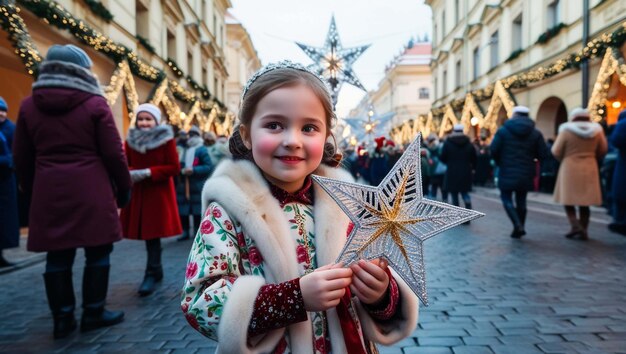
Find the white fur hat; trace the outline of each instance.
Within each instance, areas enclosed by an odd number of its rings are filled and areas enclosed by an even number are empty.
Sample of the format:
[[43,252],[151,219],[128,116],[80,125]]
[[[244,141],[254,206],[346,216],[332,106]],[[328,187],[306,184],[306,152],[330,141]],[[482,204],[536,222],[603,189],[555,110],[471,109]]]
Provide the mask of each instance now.
[[584,118],[582,117],[589,118],[590,115],[588,110],[580,107],[576,107],[570,111],[568,118],[569,121],[573,121],[576,117]]
[[512,112],[513,114],[517,114],[528,115],[530,112],[529,108],[525,106],[515,106],[514,108],[513,106]]
[[162,114],[160,110],[156,105],[149,103],[146,103],[139,105],[136,111],[137,116],[140,112],[146,112],[150,114],[155,118],[157,125],[160,124],[161,120],[161,116]]
[[464,130],[464,125],[462,124],[455,124],[453,128],[453,131],[456,132],[463,132]]

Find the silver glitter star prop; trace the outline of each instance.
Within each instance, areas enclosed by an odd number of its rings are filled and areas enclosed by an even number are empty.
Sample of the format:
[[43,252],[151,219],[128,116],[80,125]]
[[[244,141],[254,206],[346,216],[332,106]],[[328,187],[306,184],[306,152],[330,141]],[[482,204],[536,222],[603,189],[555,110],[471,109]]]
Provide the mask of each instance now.
[[482,213],[423,198],[420,163],[420,145],[421,135],[417,136],[379,186],[370,186],[340,181],[313,175],[314,180],[329,194],[353,222],[354,227],[336,262],[343,262],[347,266],[361,259],[371,260],[378,258],[385,258],[423,303],[428,305],[425,281],[425,269],[423,257],[423,241],[464,222],[484,216]]
[[327,79],[331,88],[334,105],[336,104],[339,90],[344,82],[349,83],[365,91],[367,91],[356,76],[352,68],[353,64],[357,59],[370,45],[366,45],[352,48],[343,48],[339,36],[336,26],[335,20],[333,15],[324,46],[325,47],[319,48],[296,42],[296,43],[315,63],[308,68]]

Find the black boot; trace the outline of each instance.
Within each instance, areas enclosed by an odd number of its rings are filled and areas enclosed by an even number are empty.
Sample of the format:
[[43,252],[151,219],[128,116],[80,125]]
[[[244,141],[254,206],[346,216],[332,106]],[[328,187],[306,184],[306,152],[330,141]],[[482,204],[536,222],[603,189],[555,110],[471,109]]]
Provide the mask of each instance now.
[[514,238],[521,238],[525,233],[525,231],[523,231],[523,227],[519,218],[519,216],[515,208],[511,205],[507,206],[508,205],[504,204],[504,208],[508,216],[513,224],[514,228],[513,232],[511,233],[511,237]]
[[123,321],[124,315],[123,311],[110,311],[105,309],[105,303],[108,287],[110,266],[93,266],[89,267],[85,267],[83,281],[83,313],[81,323],[81,331],[88,331],[117,324]]
[[149,295],[155,291],[156,284],[162,280],[163,276],[163,271],[161,261],[161,248],[159,238],[154,240],[150,240],[146,242],[147,252],[148,250],[147,267],[143,281],[139,288],[138,292],[140,296],[145,296]]
[[48,302],[53,315],[54,323],[54,329],[53,334],[55,339],[64,338],[68,336],[75,330],[77,326],[74,315],[75,301],[72,278],[72,273],[69,269],[68,271],[45,273],[43,274]]
[[520,208],[519,205],[516,209],[520,222],[520,226],[521,226],[520,230],[521,236],[522,236],[526,235],[525,228],[525,222],[527,213],[527,209],[524,207],[525,208]]

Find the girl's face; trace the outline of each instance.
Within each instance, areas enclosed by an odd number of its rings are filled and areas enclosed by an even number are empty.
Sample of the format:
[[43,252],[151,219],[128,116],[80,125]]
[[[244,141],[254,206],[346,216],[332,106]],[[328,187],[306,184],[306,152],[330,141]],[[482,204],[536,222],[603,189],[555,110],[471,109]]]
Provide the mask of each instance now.
[[319,166],[322,160],[327,133],[326,118],[324,109],[320,100],[312,90],[303,84],[295,86],[280,88],[270,92],[259,101],[249,127],[242,125],[240,131],[246,147],[252,151],[254,161],[270,182],[288,192],[294,192],[300,189],[303,185],[305,178]]
[[138,129],[150,129],[156,126],[156,120],[150,113],[143,111],[137,115],[136,121],[136,125]]

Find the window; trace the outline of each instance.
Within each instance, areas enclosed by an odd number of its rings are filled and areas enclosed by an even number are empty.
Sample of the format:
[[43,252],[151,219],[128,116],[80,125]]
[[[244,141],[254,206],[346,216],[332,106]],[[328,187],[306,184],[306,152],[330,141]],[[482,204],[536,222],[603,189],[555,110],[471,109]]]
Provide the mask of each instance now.
[[169,30],[167,30],[167,57],[171,58],[172,59],[177,60],[176,55],[176,41],[174,33],[173,33]]
[[459,0],[455,0],[454,10],[455,12],[455,25],[459,23],[459,19],[460,5]]
[[455,74],[455,87],[457,88],[461,86],[462,84],[462,71],[461,60],[458,60],[456,63]]
[[434,24],[433,37],[433,45],[436,45],[437,43],[437,31],[438,29],[436,24]]
[[443,76],[442,80],[443,82],[442,87],[443,85],[443,91],[442,95],[446,95],[447,93],[447,70],[444,70],[443,72]]
[[473,51],[473,80],[479,79],[478,78],[480,74],[480,47],[476,46]]
[[213,93],[214,91],[214,96],[218,97],[218,82],[217,78],[214,78],[214,89]]
[[141,1],[135,1],[136,13],[136,35],[140,36],[146,39],[149,39],[149,24],[150,26],[149,18],[149,14],[148,10]]
[[215,13],[213,16],[213,35],[216,36],[217,34],[217,19]]
[[419,99],[429,99],[430,97],[430,95],[429,88],[425,87],[421,87],[423,88],[419,88]]
[[495,31],[490,38],[491,54],[490,68],[492,68],[496,67],[499,63],[499,41],[498,37],[499,35],[498,31]]
[[196,79],[194,73],[193,56],[192,52],[188,52],[187,57],[187,62],[188,68],[187,72],[188,76],[192,77],[192,78]]
[[202,69],[202,74],[201,83],[206,87],[208,87],[207,82],[208,84],[208,70],[206,66],[203,66]]
[[523,45],[522,44],[522,14],[520,13],[515,19],[513,22],[512,29],[512,51],[516,51],[517,50],[522,49]]
[[435,98],[439,97],[438,96],[438,81],[436,77],[435,76],[434,82],[434,86]]
[[555,0],[548,4],[547,15],[547,25],[548,29],[550,29],[554,27],[560,23],[560,2],[559,0]]

